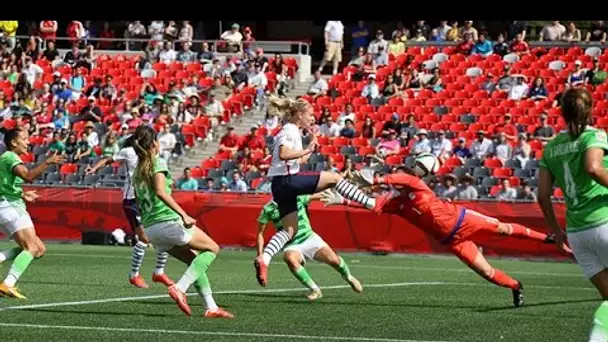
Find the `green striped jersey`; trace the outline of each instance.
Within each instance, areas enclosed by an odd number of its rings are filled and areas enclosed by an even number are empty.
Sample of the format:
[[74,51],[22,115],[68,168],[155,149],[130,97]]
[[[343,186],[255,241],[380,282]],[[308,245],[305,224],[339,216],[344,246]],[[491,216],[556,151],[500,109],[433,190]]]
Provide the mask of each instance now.
[[[313,231],[307,213],[308,206],[310,202],[310,196],[306,195],[302,195],[297,198],[298,229],[292,241],[287,245],[295,245],[300,244],[313,235]],[[277,204],[273,201],[269,201],[262,209],[258,218],[257,222],[264,225],[271,222],[278,231],[283,229]]]

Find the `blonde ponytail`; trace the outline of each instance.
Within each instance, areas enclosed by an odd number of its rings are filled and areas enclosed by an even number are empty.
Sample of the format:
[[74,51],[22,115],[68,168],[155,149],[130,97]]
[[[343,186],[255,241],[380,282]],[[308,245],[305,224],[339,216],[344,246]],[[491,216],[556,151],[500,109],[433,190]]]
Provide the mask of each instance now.
[[305,100],[301,99],[296,100],[289,98],[281,98],[275,95],[271,95],[269,99],[268,106],[268,115],[272,116],[276,116],[280,118],[290,120],[296,114],[305,110],[311,104]]

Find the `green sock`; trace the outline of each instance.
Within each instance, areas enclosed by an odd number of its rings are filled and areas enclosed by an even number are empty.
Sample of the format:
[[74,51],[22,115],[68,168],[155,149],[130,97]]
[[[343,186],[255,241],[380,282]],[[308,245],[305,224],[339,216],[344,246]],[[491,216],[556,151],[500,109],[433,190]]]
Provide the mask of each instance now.
[[211,311],[214,311],[218,309],[218,307],[213,297],[208,277],[206,273],[203,273],[193,284],[196,290],[199,295],[204,301],[207,309]]
[[191,263],[183,275],[179,280],[176,285],[181,291],[185,293],[192,284],[206,272],[210,265],[216,257],[215,253],[206,251],[199,254]]
[[304,267],[300,266],[297,270],[293,271],[292,272],[292,273],[303,285],[312,290],[316,290],[319,289],[318,287]]
[[15,286],[15,284],[20,277],[27,268],[34,258],[34,257],[29,251],[23,250],[17,256],[14,260],[11,266],[7,276],[4,282],[5,285],[11,287]]
[[14,247],[14,248],[2,251],[0,251],[0,263],[7,261],[14,260],[17,255],[23,250],[21,247]]
[[604,301],[599,307],[596,311],[594,315],[594,324],[591,331],[589,338],[589,342],[595,342],[604,341],[608,340],[608,301]]
[[351,275],[350,271],[348,266],[342,257],[340,257],[340,263],[337,267],[336,270],[341,274],[344,279],[348,280],[348,279]]

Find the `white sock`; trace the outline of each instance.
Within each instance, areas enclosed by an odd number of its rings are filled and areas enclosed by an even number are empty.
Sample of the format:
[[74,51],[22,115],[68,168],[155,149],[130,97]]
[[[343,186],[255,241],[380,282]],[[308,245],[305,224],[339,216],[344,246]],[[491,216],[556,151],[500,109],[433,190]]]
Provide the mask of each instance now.
[[132,257],[131,270],[130,277],[133,278],[139,275],[139,271],[145,254],[145,249],[146,249],[148,245],[144,242],[138,241],[134,247],[133,248],[132,253]]
[[168,253],[166,252],[157,252],[156,257],[156,267],[154,272],[156,275],[160,275],[164,274],[164,269],[166,265],[168,257]]
[[352,200],[364,206],[368,209],[373,209],[376,203],[374,198],[368,196],[355,185],[350,183],[343,179],[338,182],[334,188],[341,195],[345,198]]
[[273,256],[281,250],[291,239],[290,235],[286,231],[282,230],[274,234],[273,236],[264,249],[262,259],[263,257],[263,262],[268,266]]
[[202,298],[207,309],[208,310],[212,312],[213,312],[219,309],[215,301],[211,291],[210,289],[205,291],[195,282],[194,284],[193,284],[197,292],[201,298]]

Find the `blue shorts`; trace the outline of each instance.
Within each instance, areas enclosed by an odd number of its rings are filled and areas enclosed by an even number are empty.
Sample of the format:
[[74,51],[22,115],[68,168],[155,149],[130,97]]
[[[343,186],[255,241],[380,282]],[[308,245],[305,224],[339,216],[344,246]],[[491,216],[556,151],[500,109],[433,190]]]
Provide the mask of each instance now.
[[123,210],[128,221],[131,229],[132,233],[135,233],[135,229],[142,226],[141,222],[139,210],[136,203],[136,199],[123,199]]
[[306,171],[291,175],[283,176],[274,176],[272,179],[272,190],[273,200],[277,203],[280,215],[280,219],[291,213],[297,211],[297,197],[301,195],[312,194],[316,192],[320,177],[320,172],[310,172]]

